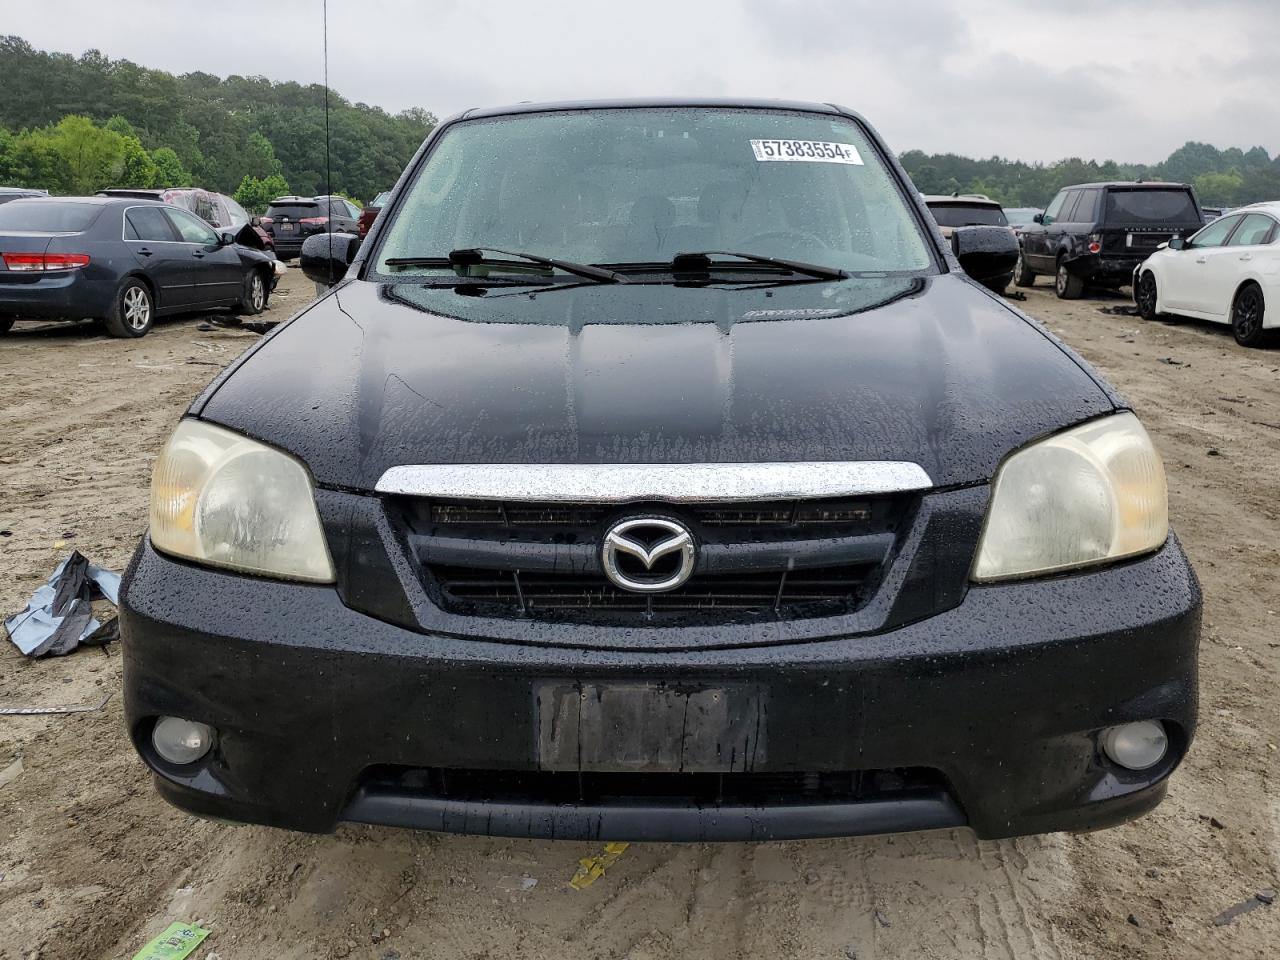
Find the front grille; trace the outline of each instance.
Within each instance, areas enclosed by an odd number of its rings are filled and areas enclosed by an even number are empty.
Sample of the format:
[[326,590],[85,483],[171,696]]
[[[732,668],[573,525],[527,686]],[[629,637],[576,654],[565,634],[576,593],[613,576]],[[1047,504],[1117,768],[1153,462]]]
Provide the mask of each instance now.
[[[577,504],[389,498],[389,511],[401,524],[430,596],[445,611],[467,616],[528,619],[571,623],[634,624],[743,622],[842,615],[856,611],[869,600],[915,500],[908,495],[827,500],[693,504]],[[699,567],[682,587],[665,593],[635,593],[616,586],[605,576],[599,553],[605,532],[617,520],[632,516],[661,516],[678,520],[689,528],[700,548]]]
[[624,773],[485,770],[454,768],[412,768],[385,766],[372,768],[361,781],[366,790],[403,792],[453,801],[482,803],[625,805],[629,803],[659,802],[705,806],[761,806],[858,802],[949,790],[942,773],[928,767],[831,772],[677,773]]
[[872,565],[730,575],[694,575],[681,589],[657,594],[630,593],[615,586],[602,575],[561,575],[440,565],[430,567],[448,606],[479,614],[493,609],[520,610],[533,617],[554,613],[628,612],[652,617],[662,614],[771,612],[776,616],[827,615],[860,604]]

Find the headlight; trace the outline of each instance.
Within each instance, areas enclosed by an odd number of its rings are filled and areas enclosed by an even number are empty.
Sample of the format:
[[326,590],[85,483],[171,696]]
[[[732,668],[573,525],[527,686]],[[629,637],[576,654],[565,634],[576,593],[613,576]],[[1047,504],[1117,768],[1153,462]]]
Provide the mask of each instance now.
[[182,420],[156,462],[151,488],[150,535],[153,545],[161,551],[197,562],[257,574],[304,581],[332,582],[335,576],[317,512],[308,470],[295,458],[230,431],[195,420]]
[[1145,430],[1133,413],[1123,413],[1087,423],[1028,446],[1008,457],[997,474],[972,578],[979,581],[1024,577],[1109,561],[1158,549],[1168,535],[1167,493],[1163,465]]

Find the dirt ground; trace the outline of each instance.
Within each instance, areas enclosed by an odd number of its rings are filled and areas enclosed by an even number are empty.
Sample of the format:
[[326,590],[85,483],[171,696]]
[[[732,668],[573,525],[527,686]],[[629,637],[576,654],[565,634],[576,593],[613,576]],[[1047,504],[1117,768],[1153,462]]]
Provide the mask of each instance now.
[[[466,838],[358,826],[319,837],[199,821],[158,800],[122,731],[119,649],[83,649],[65,658],[28,662],[0,635],[0,700],[4,705],[92,703],[113,694],[99,713],[0,719],[0,959],[126,959],[174,920],[198,921],[212,931],[197,960],[480,958],[622,957],[643,960],[719,958],[1262,958],[1280,949],[1280,905],[1256,909],[1218,927],[1213,917],[1262,889],[1280,887],[1280,699],[1276,696],[1279,598],[1275,580],[1280,521],[1280,352],[1238,349],[1225,328],[1195,322],[1157,323],[1101,312],[1122,298],[1058,302],[1041,282],[1023,304],[1097,365],[1132,401],[1167,459],[1173,522],[1202,578],[1206,596],[1200,735],[1161,808],[1140,821],[1098,834],[979,843],[965,830],[886,838],[750,845],[633,845],[601,880],[582,892],[566,885],[579,858],[601,852],[598,844]],[[71,546],[107,567],[123,569],[144,527],[152,458],[192,396],[256,336],[231,329],[198,330],[199,317],[164,322],[142,341],[111,340],[92,327],[17,326],[0,344],[0,612],[15,612]],[[292,270],[270,307],[272,316],[286,316],[308,300],[312,286]],[[6,784],[4,771],[20,757],[23,771]]]

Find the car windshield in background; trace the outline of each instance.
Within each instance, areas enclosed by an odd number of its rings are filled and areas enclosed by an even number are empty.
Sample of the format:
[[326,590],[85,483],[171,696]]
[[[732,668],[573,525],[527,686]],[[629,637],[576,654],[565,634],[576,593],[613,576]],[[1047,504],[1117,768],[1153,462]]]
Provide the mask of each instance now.
[[20,200],[0,206],[0,231],[67,232],[80,232],[87,228],[96,218],[104,207],[95,203],[70,203],[58,201]]
[[1024,226],[1034,222],[1034,216],[1042,212],[1041,208],[1004,208],[1004,212],[1009,224],[1015,226]]
[[390,196],[390,191],[385,191],[378,194],[370,204],[369,206],[376,207],[384,206]]
[[269,204],[267,211],[267,215],[274,218],[281,218],[286,217],[293,220],[324,215],[320,204],[313,202],[303,203]]
[[931,204],[930,209],[940,226],[957,227],[976,225],[1005,226],[1009,223],[1000,207],[957,204]]
[[844,117],[773,110],[654,108],[537,113],[460,122],[446,129],[403,199],[377,253],[377,270],[399,276],[449,271],[447,266],[387,264],[395,258],[443,258],[452,250],[480,247],[522,251],[585,264],[668,264],[678,252],[728,251],[788,259],[859,272],[920,272],[933,267],[925,238],[882,159],[858,125]]
[[1112,222],[1183,222],[1197,221],[1199,217],[1189,192],[1181,189],[1167,190],[1145,188],[1141,189],[1114,189],[1107,191],[1107,221]]

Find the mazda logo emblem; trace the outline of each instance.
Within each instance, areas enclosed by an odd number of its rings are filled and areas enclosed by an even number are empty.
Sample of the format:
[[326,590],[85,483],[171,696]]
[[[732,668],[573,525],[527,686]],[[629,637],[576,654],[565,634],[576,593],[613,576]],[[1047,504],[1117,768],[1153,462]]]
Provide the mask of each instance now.
[[609,580],[622,589],[634,592],[656,593],[676,589],[685,583],[694,571],[697,552],[692,534],[683,524],[670,519],[658,517],[641,517],[622,520],[611,526],[605,535],[602,548],[602,561],[605,573]]

